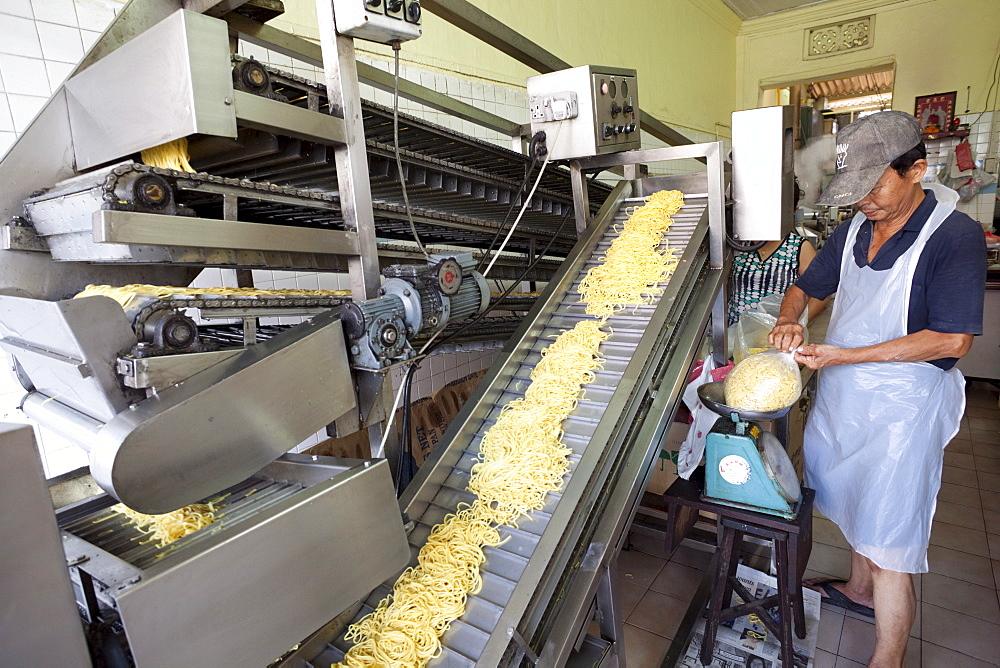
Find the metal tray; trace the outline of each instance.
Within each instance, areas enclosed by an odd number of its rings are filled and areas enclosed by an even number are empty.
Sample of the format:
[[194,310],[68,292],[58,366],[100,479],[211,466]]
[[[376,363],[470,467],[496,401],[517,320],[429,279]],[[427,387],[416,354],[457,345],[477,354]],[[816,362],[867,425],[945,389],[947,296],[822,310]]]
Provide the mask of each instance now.
[[771,421],[786,416],[794,403],[784,408],[772,411],[757,411],[741,410],[725,404],[724,382],[718,381],[704,384],[698,387],[698,395],[703,404],[720,415],[729,416],[735,412],[741,419],[749,421]]

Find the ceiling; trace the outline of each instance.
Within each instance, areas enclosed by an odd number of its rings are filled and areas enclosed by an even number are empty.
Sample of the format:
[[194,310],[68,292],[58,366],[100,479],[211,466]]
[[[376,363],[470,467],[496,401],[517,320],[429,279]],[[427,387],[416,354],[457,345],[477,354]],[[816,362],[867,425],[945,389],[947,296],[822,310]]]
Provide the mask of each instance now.
[[819,4],[829,0],[722,0],[725,4],[744,20],[757,18],[776,13],[811,5]]

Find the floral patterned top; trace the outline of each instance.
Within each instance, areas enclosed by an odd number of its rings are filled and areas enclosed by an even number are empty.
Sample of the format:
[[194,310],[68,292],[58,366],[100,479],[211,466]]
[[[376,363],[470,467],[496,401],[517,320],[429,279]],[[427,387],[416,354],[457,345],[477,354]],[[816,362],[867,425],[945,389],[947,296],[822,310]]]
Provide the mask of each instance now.
[[783,293],[799,278],[799,259],[802,243],[806,240],[801,236],[793,232],[785,237],[781,244],[766,260],[762,260],[758,251],[735,254],[731,274],[728,326],[736,323],[741,314],[751,309],[763,298],[776,293]]

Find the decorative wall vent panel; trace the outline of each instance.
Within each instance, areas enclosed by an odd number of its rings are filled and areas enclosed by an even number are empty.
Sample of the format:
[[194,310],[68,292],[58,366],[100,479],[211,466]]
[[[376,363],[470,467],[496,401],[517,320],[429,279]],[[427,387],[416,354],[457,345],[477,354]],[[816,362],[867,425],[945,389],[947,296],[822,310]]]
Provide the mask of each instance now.
[[870,48],[873,42],[874,16],[864,16],[839,23],[810,28],[805,30],[805,59],[812,59],[841,54],[845,52]]

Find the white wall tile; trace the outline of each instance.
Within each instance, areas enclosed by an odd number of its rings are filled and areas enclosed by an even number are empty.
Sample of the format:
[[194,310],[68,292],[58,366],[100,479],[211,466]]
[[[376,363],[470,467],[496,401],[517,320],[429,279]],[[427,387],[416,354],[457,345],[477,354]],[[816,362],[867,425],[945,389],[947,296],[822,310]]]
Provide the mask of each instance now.
[[83,47],[85,51],[89,51],[89,50],[101,35],[101,31],[93,31],[84,29],[80,31]]
[[42,54],[34,20],[11,16],[4,16],[3,20],[0,20],[0,53],[7,53],[31,57],[41,57]]
[[59,24],[66,26],[78,27],[77,16],[73,0],[31,0],[31,4],[36,21],[42,21]]
[[50,60],[44,62],[48,75],[49,84],[52,91],[56,91],[65,80],[73,69],[75,65],[68,63],[64,63]]
[[319,287],[316,289],[325,290],[341,290],[339,276],[333,273],[324,272],[317,274],[317,282]]
[[9,92],[7,96],[14,123],[15,131],[19,133],[23,132],[37,113],[47,101],[47,97],[37,97],[24,95],[10,94]]
[[274,289],[278,290],[293,289],[297,289],[296,278],[293,277],[291,278],[276,279],[274,282]]
[[38,21],[36,25],[44,59],[76,64],[82,57],[84,52],[80,30],[76,27],[43,22]]
[[0,54],[0,72],[3,76],[6,92],[22,95],[49,96],[50,91],[46,69],[43,60],[7,54]]
[[314,273],[303,273],[296,277],[296,288],[303,290],[319,290],[318,274]]
[[79,27],[83,29],[94,31],[101,32],[110,24],[115,15],[114,4],[103,0],[75,0],[76,13]]
[[17,135],[13,132],[0,131],[0,158],[2,158],[14,143],[17,137]]
[[0,133],[14,133],[14,126],[6,96],[0,93]]
[[9,15],[32,19],[33,17],[30,0],[3,0],[0,4],[0,15]]

